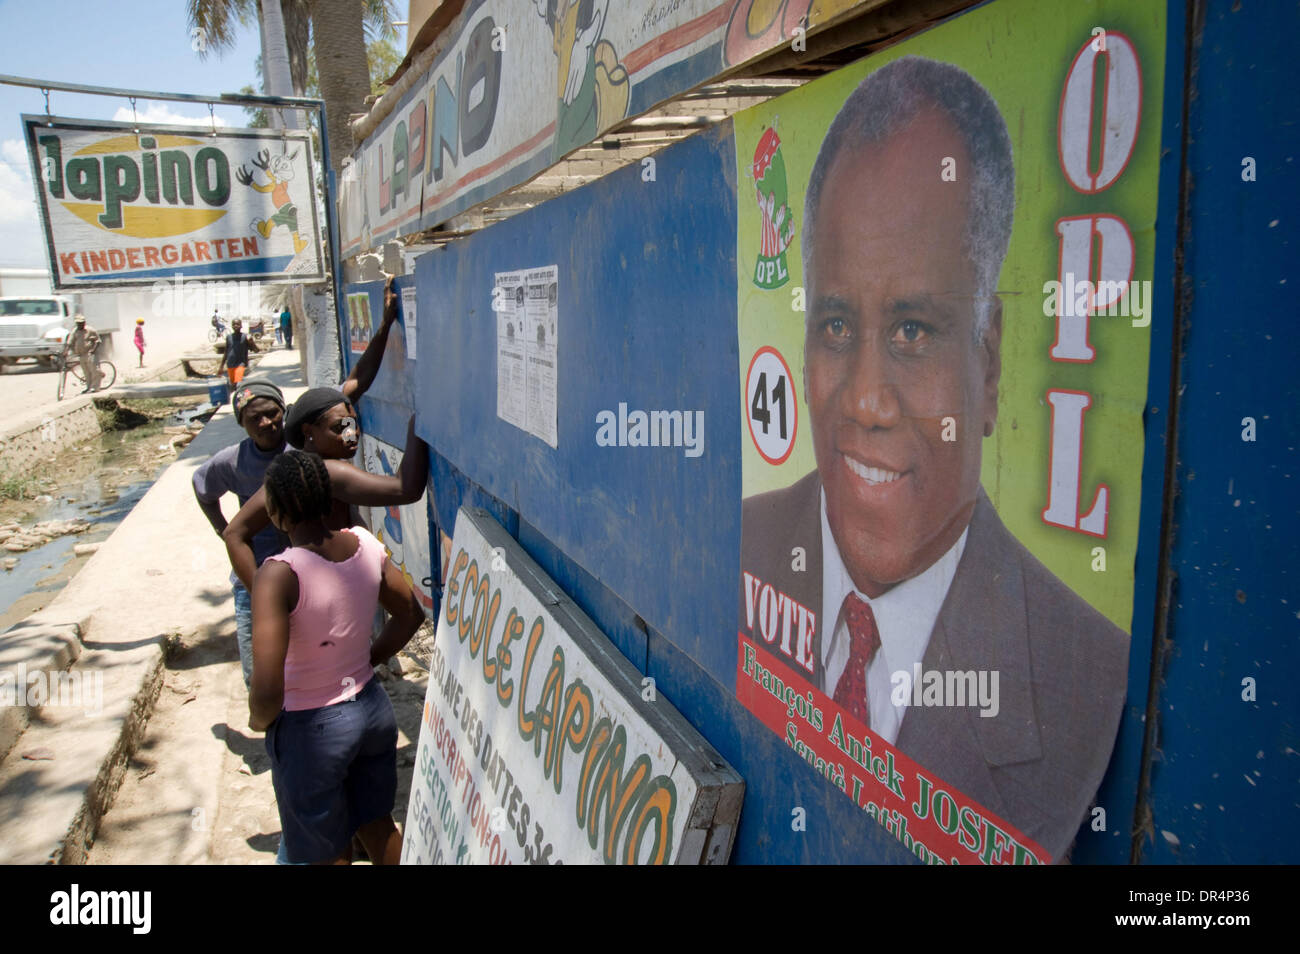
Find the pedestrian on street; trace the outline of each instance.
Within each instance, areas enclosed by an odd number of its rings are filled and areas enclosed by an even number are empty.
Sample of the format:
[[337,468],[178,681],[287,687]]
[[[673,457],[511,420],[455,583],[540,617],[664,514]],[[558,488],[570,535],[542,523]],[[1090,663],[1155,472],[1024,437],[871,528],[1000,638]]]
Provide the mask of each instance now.
[[[329,472],[320,456],[292,450],[276,458],[267,469],[264,492],[271,520],[294,544],[262,565],[254,585],[254,657],[249,728],[265,732],[286,857],[290,864],[350,864],[353,835],[358,836],[373,863],[389,865],[400,862],[401,837],[391,817],[397,788],[396,758],[397,730],[392,704],[373,673],[408,642],[424,619],[420,604],[398,568],[391,563],[382,544],[360,525],[334,531],[325,524],[332,507]],[[390,619],[372,647],[369,635],[378,605],[389,611]]]
[[144,318],[137,318],[134,335],[134,343],[139,353],[139,367],[143,367],[143,360],[146,344],[144,334]]
[[287,304],[279,317],[279,326],[287,349],[292,347],[293,330],[292,325],[292,317]]
[[85,315],[76,315],[74,332],[65,340],[62,356],[65,366],[69,352],[75,355],[81,366],[86,386],[81,393],[86,393],[98,390],[100,381],[96,358],[97,349],[102,341],[95,330],[87,327]]
[[236,317],[232,322],[232,332],[225,337],[225,350],[218,368],[218,373],[225,367],[232,390],[240,384],[246,371],[250,352],[257,353],[259,349],[254,341],[242,332],[242,320]]
[[[261,489],[268,465],[285,450],[284,425],[285,400],[279,388],[267,380],[246,379],[235,392],[232,401],[235,417],[248,436],[237,444],[223,448],[197,469],[191,479],[199,506],[219,536],[227,528],[227,521],[220,508],[220,498],[227,493],[235,494],[241,506]],[[234,598],[237,643],[245,686],[250,684],[252,669],[252,630],[251,599],[248,589],[233,572],[230,577]],[[260,566],[267,557],[279,552],[289,545],[288,539],[273,526],[267,526],[255,535],[251,544],[255,566]]]

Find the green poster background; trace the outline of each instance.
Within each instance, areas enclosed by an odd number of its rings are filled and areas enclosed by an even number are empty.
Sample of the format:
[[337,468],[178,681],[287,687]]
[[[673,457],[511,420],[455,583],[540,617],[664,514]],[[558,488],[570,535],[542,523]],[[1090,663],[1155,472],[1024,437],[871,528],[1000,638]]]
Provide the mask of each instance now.
[[[998,283],[1004,309],[998,423],[983,447],[981,481],[1009,530],[1068,586],[1127,632],[1131,630],[1150,328],[1134,327],[1130,318],[1093,316],[1088,334],[1097,356],[1090,364],[1073,364],[1050,360],[1057,320],[1044,316],[1044,282],[1057,280],[1059,244],[1055,223],[1062,217],[1106,213],[1125,220],[1135,245],[1134,282],[1152,280],[1165,42],[1165,4],[1107,0],[1059,5],[1030,0],[997,0],[772,101],[734,116],[738,177],[738,305],[743,497],[787,486],[816,468],[803,392],[803,312],[794,310],[796,295],[802,295],[803,196],[816,152],[834,115],[863,76],[902,56],[918,55],[959,65],[990,90],[1007,123],[1014,155],[1016,207],[1009,249]],[[1143,89],[1138,137],[1127,167],[1112,186],[1093,196],[1074,191],[1061,169],[1057,145],[1058,113],[1068,68],[1096,26],[1126,35],[1137,51]],[[1100,483],[1110,487],[1109,517],[1105,539],[1045,524],[1040,515],[1047,502],[1051,416],[1045,393],[1051,388],[1089,392],[1094,403],[1085,415],[1080,509],[1086,512]],[[750,168],[763,129],[774,125],[780,137],[796,234],[786,254],[790,281],[769,292],[753,282],[762,226]],[[791,366],[799,424],[792,453],[781,465],[768,464],[757,452],[747,424],[745,384],[750,361],[761,346],[774,346]],[[1093,571],[1097,546],[1105,547],[1105,572]]]

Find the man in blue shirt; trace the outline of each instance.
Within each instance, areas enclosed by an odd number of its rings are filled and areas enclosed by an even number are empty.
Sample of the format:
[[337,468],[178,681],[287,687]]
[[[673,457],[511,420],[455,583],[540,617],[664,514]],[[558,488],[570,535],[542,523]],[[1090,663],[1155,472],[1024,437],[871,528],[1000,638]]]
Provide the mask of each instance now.
[[[241,507],[262,487],[267,466],[278,455],[287,449],[284,428],[285,400],[279,388],[263,379],[249,379],[237,385],[232,393],[232,405],[237,421],[249,436],[237,444],[221,449],[195,471],[193,485],[198,504],[219,536],[226,530],[227,522],[218,501],[226,492],[235,494]],[[391,327],[398,317],[398,296],[393,292],[391,278],[385,293],[385,319],[346,381],[338,388],[344,398],[354,406],[373,383],[382,361]],[[232,573],[238,647],[246,686],[250,684],[252,668],[251,598],[248,590]],[[288,546],[288,538],[269,524],[253,537],[253,549],[257,565]]]
[[[242,505],[261,488],[267,467],[274,458],[285,450],[284,425],[285,404],[282,392],[273,384],[260,380],[249,380],[238,386],[232,401],[236,419],[248,434],[247,438],[218,452],[197,469],[193,477],[194,492],[199,505],[219,536],[228,524],[218,503],[225,493],[234,493]],[[251,634],[251,600],[248,590],[232,576],[234,596],[238,647],[246,687],[251,679],[252,665]],[[269,556],[279,553],[288,546],[288,539],[272,525],[259,532],[254,541],[254,551],[259,565]]]

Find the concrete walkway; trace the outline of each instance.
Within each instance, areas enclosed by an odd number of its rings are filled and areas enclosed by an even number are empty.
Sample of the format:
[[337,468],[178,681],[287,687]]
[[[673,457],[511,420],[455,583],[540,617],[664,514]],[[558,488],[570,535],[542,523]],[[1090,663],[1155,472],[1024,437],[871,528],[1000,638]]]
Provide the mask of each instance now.
[[[233,655],[233,609],[225,548],[194,502],[191,481],[194,470],[217,450],[244,436],[226,405],[161,477],[87,564],[48,607],[0,637],[0,676],[20,670],[59,674],[60,692],[37,698],[29,688],[23,712],[7,712],[0,739],[0,864],[84,861],[103,814],[113,802],[131,756],[140,743],[164,681],[164,653],[174,646],[227,646]],[[181,839],[205,840],[210,826],[195,825],[218,796],[204,768],[212,753],[196,749],[187,777],[177,781],[177,806],[161,812]],[[257,375],[276,381],[291,401],[302,388],[296,352],[280,351],[266,355]],[[198,859],[180,843],[170,857],[152,856],[156,863]],[[3,755],[6,731],[12,751]],[[228,693],[212,698],[224,706]],[[233,497],[224,506],[231,516]]]

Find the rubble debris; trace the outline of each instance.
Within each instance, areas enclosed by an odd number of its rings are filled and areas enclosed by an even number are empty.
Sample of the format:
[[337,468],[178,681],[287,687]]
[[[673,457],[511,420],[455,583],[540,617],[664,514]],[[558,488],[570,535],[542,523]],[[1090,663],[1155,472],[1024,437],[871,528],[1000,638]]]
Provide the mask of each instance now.
[[11,552],[23,552],[44,545],[57,537],[82,533],[90,528],[90,523],[73,519],[42,521],[25,529],[17,525],[8,525],[0,528],[0,546]]

